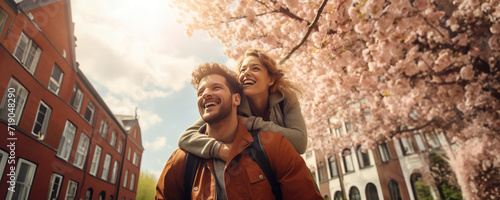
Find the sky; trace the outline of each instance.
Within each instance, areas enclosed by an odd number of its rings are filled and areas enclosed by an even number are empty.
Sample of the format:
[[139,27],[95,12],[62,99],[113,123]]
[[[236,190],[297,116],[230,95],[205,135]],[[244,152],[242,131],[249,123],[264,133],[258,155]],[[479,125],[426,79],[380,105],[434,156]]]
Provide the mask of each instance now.
[[207,62],[217,62],[233,68],[235,61],[223,55],[223,47],[219,40],[210,38],[205,31],[195,31],[191,37],[186,36],[184,26],[176,22],[179,18],[177,11],[169,6],[171,0],[145,0],[141,1],[123,0],[72,0],[73,23],[75,23],[76,49],[76,58],[80,68],[96,89],[114,114],[134,115],[136,107],[142,132],[142,143],[145,149],[142,158],[141,171],[153,173],[158,177],[166,162],[174,150],[178,148],[177,143],[180,134],[199,118],[196,102],[195,89],[190,85],[191,73],[198,65]]

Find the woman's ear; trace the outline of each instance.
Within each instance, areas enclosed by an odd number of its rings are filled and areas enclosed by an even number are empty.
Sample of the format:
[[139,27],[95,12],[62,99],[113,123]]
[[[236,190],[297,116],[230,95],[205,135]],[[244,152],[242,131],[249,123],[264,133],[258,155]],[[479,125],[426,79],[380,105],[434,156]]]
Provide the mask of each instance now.
[[275,82],[275,78],[274,77],[270,77],[268,84],[268,86],[272,86]]
[[232,95],[233,100],[233,104],[237,106],[239,106],[241,102],[241,97],[239,93],[236,93]]

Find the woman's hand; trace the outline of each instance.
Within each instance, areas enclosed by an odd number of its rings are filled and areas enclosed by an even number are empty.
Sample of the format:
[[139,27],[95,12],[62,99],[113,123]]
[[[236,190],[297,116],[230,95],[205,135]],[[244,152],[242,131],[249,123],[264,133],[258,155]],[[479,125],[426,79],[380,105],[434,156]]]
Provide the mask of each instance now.
[[219,150],[219,158],[224,161],[226,162],[227,161],[230,150],[230,147],[229,146],[225,144],[221,144]]
[[246,117],[238,115],[237,118],[238,116],[239,123],[240,121],[243,125],[247,125],[246,124],[248,117]]

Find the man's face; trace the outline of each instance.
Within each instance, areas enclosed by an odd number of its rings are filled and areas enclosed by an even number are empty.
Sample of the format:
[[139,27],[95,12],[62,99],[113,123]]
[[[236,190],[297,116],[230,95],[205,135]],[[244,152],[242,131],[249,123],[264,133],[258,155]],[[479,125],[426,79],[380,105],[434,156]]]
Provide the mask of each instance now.
[[197,101],[200,114],[203,120],[210,124],[217,122],[229,116],[232,110],[232,104],[233,104],[231,92],[226,83],[226,79],[222,76],[217,74],[211,74],[213,75],[208,75],[202,78],[198,86],[197,93]]

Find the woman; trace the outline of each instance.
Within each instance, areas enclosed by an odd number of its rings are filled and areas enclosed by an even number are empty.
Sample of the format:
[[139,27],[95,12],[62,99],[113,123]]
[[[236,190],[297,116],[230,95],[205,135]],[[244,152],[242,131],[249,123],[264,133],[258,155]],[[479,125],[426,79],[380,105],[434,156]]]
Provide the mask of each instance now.
[[[307,137],[306,126],[304,121],[296,94],[301,93],[296,86],[283,76],[282,70],[278,69],[276,62],[273,58],[263,51],[255,49],[249,49],[239,60],[236,68],[238,75],[239,82],[243,87],[243,95],[241,99],[241,103],[238,109],[238,119],[250,131],[258,130],[262,131],[277,132],[283,134],[291,143],[295,148],[299,154],[303,154],[307,146]],[[199,134],[198,130],[205,122],[200,118],[180,136],[179,143],[179,147],[184,150],[206,159],[211,158],[219,158],[225,161],[229,153],[229,149],[225,145],[218,142],[204,134]]]

